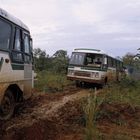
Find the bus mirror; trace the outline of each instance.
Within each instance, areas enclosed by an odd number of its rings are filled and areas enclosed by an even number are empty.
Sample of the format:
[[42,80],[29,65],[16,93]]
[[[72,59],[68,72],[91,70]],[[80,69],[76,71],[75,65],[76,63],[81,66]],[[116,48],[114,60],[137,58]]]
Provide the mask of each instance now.
[[107,58],[105,56],[104,60],[104,64],[107,65]]

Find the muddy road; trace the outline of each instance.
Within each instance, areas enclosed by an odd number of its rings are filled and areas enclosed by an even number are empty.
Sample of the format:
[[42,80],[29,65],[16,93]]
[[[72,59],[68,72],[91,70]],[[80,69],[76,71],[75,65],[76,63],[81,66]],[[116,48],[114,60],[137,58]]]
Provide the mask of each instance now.
[[[89,89],[84,89],[76,88],[72,86],[60,93],[34,93],[34,96],[30,99],[24,102],[20,107],[13,118],[10,121],[0,122],[0,140],[83,140],[85,136],[85,121],[83,109],[81,103],[81,99],[85,98],[89,96]],[[103,135],[102,139],[114,139],[114,135],[119,134],[118,139],[122,139],[122,136],[127,139],[126,134],[130,138],[136,139],[140,139],[140,108],[133,109],[127,104],[123,105],[119,104],[118,105],[114,104],[103,104],[100,108],[102,112],[106,112],[97,120],[97,127]],[[125,121],[125,125],[117,124],[118,118],[122,118],[120,119]],[[112,114],[110,119],[107,114]],[[99,92],[101,91],[96,91]]]
[[76,101],[84,97],[84,96],[88,96],[84,89],[77,89],[74,87],[67,89],[64,92],[60,93],[34,93],[33,97],[30,99],[24,102],[18,109],[18,110],[15,115],[11,120],[7,121],[1,121],[0,124],[1,128],[0,129],[0,139],[3,140],[10,140],[27,139],[31,140],[34,139],[38,140],[55,139],[61,136],[56,136],[61,133],[60,132],[61,130],[61,126],[60,122],[56,122],[55,118],[59,117],[58,114],[59,110],[65,106],[68,103]]

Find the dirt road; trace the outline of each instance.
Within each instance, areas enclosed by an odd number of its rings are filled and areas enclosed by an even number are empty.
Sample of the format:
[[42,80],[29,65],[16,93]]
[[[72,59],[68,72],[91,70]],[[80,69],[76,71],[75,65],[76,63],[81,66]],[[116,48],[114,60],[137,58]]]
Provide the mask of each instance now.
[[[0,122],[1,128],[0,135],[0,139],[6,140],[27,139],[35,139],[39,140],[44,139],[42,140],[49,139],[55,139],[53,138],[52,138],[59,129],[57,131],[57,127],[61,127],[58,125],[60,125],[58,121],[56,124],[55,120],[51,120],[53,119],[51,118],[60,117],[56,115],[58,114],[58,110],[65,106],[67,103],[75,101],[80,99],[84,97],[89,95],[84,91],[86,90],[81,90],[73,88],[74,89],[69,89],[69,92],[57,93],[41,94],[37,96],[33,97],[27,101],[25,101],[24,105],[23,105],[12,119],[8,121],[2,122]],[[49,137],[49,131],[53,133],[51,137],[51,134]],[[29,134],[30,131],[34,131],[30,133]],[[44,131],[46,136],[44,136]],[[41,137],[42,134],[42,139]],[[52,127],[52,131],[51,129]],[[24,134],[25,132],[25,136]],[[37,133],[37,137],[36,135]]]
[[[80,99],[84,98],[89,96],[89,89],[78,89],[71,87],[68,89],[61,93],[42,93],[38,95],[36,94],[30,99],[25,102],[19,109],[15,116],[11,120],[3,122],[0,122],[0,140],[82,140],[85,135],[85,118],[83,118],[84,114],[81,104]],[[140,118],[139,120],[140,112],[140,108],[136,108],[135,111],[128,105],[114,104],[105,104],[100,107],[101,113],[104,112],[97,121],[97,127],[101,132],[104,135],[104,139],[113,139],[114,135],[118,135],[117,139],[121,139],[122,137],[127,138],[126,136],[130,136],[128,138],[140,139],[140,133],[139,135],[140,125]],[[117,124],[120,117],[124,122],[118,122],[121,124]],[[124,123],[125,122],[125,125],[121,125]]]

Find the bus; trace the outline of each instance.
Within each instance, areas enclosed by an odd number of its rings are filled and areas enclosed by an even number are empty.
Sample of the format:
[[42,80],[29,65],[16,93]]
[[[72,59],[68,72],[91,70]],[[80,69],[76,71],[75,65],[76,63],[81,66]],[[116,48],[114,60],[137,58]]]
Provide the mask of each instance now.
[[7,12],[4,10],[0,8],[0,120],[5,120],[9,119],[13,115],[16,105],[22,101],[29,98],[32,94],[33,80],[33,61],[32,44],[32,40],[29,29],[28,28],[23,22],[11,15]]
[[85,83],[93,83],[98,84],[103,86],[104,85],[108,83],[106,82],[113,81],[118,81],[121,79],[123,71],[123,62],[120,60],[115,58],[110,55],[107,55],[104,51],[96,49],[77,48],[73,51],[70,59],[68,68],[67,79],[70,80],[76,81],[76,85],[79,86],[80,86]]

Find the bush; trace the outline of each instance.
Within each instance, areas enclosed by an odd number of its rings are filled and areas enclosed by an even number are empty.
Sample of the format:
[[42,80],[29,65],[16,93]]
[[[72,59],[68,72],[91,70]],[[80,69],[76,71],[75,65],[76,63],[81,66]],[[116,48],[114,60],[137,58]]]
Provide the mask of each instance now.
[[38,91],[50,92],[63,91],[63,88],[71,83],[69,82],[71,81],[67,81],[66,77],[67,76],[63,74],[59,74],[48,71],[44,71],[40,72],[36,75],[38,75],[37,77],[37,81],[35,83],[35,89],[40,90]]

